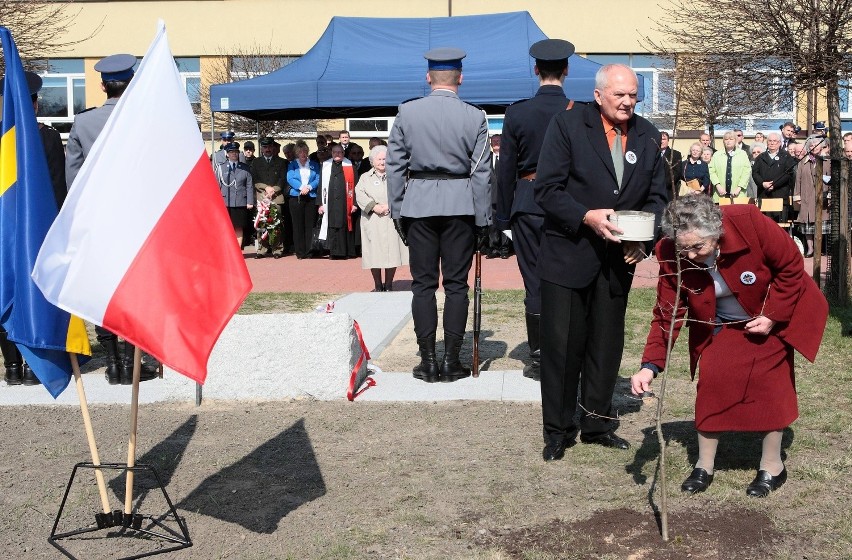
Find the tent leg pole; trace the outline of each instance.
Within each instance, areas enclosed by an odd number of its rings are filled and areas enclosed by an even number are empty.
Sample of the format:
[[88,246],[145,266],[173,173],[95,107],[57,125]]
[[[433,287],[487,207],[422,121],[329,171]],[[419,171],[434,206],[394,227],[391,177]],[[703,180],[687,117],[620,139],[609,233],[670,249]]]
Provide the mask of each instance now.
[[215,153],[215,122],[214,111],[211,110],[211,141],[210,139],[211,145],[211,154]]

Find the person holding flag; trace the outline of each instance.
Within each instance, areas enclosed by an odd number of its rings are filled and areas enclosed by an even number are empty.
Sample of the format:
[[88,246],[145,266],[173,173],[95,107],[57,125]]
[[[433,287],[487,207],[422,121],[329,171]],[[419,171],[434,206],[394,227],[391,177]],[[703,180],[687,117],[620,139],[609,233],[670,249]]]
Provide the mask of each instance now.
[[[69,135],[67,146],[66,175],[67,186],[69,190],[99,135],[134,75],[133,67],[138,60],[131,54],[116,54],[104,58],[95,65],[95,70],[101,73],[101,88],[107,95],[107,101],[100,107],[87,109],[77,115]],[[98,340],[107,351],[107,364],[105,376],[109,384],[131,385],[132,380],[133,357],[136,348],[125,339],[123,355],[119,350],[119,344],[117,335],[97,324],[96,331]],[[151,364],[143,363],[139,381],[146,381],[158,377],[159,364]]]

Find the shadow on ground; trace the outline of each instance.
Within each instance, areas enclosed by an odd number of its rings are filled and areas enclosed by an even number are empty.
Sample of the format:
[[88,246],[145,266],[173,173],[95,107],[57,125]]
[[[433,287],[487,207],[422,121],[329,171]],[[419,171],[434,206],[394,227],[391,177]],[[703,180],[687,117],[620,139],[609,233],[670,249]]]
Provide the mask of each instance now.
[[[136,465],[152,465],[158,473],[164,487],[168,488],[171,478],[179,465],[189,443],[197,428],[198,415],[193,415],[166,438],[136,460]],[[135,479],[134,489],[135,511],[139,511],[144,500],[151,491],[159,489],[155,479],[145,473],[140,473]],[[110,481],[109,486],[115,496],[125,497],[126,478],[123,472]]]
[[305,428],[304,419],[299,419],[296,423],[261,445],[237,462],[210,476],[177,505],[176,507],[239,525],[252,532],[269,534],[275,531],[281,519],[302,505],[326,494],[326,487],[309,437]]
[[[730,470],[734,469],[757,470],[762,450],[762,433],[732,432],[723,434],[718,446],[715,462],[715,470]],[[626,471],[633,476],[634,481],[641,485],[647,483],[647,478],[643,473],[645,465],[650,462],[656,462],[659,454],[659,447],[655,427],[649,427],[642,430],[643,439],[641,446],[636,450],[633,462],[626,466]],[[694,465],[698,458],[697,437],[693,421],[675,421],[663,423],[663,434],[666,441],[670,443],[674,441],[685,447],[690,465]],[[789,427],[784,430],[782,441],[782,458],[786,458],[786,451],[794,440],[794,431]]]

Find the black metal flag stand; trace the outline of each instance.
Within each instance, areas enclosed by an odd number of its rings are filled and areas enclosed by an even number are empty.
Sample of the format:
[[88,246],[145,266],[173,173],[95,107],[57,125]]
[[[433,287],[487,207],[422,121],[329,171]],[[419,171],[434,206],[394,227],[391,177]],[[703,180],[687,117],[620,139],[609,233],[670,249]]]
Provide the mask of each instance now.
[[[105,538],[137,538],[146,542],[164,541],[167,546],[147,552],[120,557],[120,560],[133,560],[191,547],[192,543],[185,522],[178,514],[166,491],[161,479],[155,468],[151,465],[141,464],[130,466],[120,463],[103,463],[99,465],[89,462],[82,462],[75,465],[67,486],[48,541],[52,545],[69,558],[77,560],[59,541],[78,535],[116,528],[118,530],[106,533]],[[96,513],[95,518],[95,525],[60,533],[56,533],[77,473],[80,468],[97,470],[102,469],[121,471],[127,476],[138,471],[144,471],[150,473],[156,481],[156,486],[161,490],[169,509],[164,515],[157,517],[138,513],[130,514],[118,509],[110,513]],[[172,517],[180,532],[175,531],[163,522]]]

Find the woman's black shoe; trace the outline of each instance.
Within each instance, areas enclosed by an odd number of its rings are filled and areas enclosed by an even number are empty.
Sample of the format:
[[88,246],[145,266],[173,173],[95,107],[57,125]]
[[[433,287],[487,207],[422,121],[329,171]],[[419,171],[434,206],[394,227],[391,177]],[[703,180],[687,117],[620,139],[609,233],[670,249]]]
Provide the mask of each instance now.
[[768,496],[770,492],[779,488],[787,481],[787,472],[785,467],[778,476],[771,476],[766,470],[758,470],[756,477],[747,487],[746,492],[748,496],[761,498]]
[[705,491],[713,481],[714,474],[708,474],[706,470],[702,468],[695,468],[687,479],[682,484],[681,491],[693,494]]

